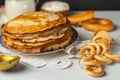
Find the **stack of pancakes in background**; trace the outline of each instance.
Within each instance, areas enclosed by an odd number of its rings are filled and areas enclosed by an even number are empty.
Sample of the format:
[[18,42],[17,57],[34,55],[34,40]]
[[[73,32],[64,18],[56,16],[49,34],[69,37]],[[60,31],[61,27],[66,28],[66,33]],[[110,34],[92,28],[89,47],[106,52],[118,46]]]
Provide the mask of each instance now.
[[11,49],[27,53],[31,53],[42,52],[50,50],[56,50],[60,48],[64,47],[70,43],[73,34],[72,32],[70,23],[68,19],[62,15],[58,13],[46,12],[41,11],[39,12],[32,12],[24,14],[21,15],[9,21],[5,24],[2,27],[2,41],[5,46]]

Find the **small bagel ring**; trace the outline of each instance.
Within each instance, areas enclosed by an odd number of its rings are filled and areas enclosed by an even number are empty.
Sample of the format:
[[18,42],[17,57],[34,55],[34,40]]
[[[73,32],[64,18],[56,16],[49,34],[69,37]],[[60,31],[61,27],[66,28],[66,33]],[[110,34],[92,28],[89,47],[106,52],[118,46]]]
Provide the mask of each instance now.
[[[80,50],[80,58],[82,58],[84,60],[89,60],[93,58],[96,53],[94,52],[96,52],[94,47],[89,45],[85,46],[83,46]],[[87,51],[87,50],[91,53],[87,54],[84,52]]]
[[100,38],[98,39],[97,39],[94,41],[92,41],[96,43],[100,43],[104,44],[107,50],[110,48],[110,44],[107,40]]
[[82,23],[82,27],[85,28],[85,29],[93,32],[98,31],[103,31],[101,30],[105,31],[109,31],[113,30],[114,26],[111,20],[103,18],[92,18],[94,19],[90,19],[86,21],[85,21]]
[[[108,41],[109,42],[113,41],[112,40],[112,39],[110,35],[107,31],[101,31],[97,32],[98,31],[94,32],[93,36],[92,41],[94,41],[99,38],[102,38]],[[103,36],[103,34],[104,34],[104,35]]]
[[99,54],[100,52],[100,46],[96,43],[92,42],[92,43],[87,44],[90,45],[91,45],[95,47],[96,49],[96,54]]
[[102,54],[106,52],[106,50],[107,50],[105,45],[101,43],[97,43],[102,49],[101,53],[99,54]]
[[100,66],[86,66],[85,70],[86,72],[87,73],[92,76],[94,77],[98,77],[103,76],[105,72],[104,73],[104,69]]
[[112,63],[112,59],[109,58],[105,56],[101,55],[95,55],[95,59],[99,60],[100,61],[105,63],[106,64],[111,64]]
[[104,55],[113,60],[120,61],[120,56],[119,56],[115,54],[107,53],[108,52],[104,53]]

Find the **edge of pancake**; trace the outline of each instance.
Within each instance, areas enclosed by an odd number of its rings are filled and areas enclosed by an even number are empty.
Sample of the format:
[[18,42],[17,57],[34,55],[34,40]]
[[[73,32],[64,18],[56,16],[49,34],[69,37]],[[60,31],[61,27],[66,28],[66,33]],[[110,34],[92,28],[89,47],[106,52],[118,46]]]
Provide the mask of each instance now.
[[56,50],[60,48],[64,47],[70,43],[72,39],[71,39],[73,34],[71,30],[69,35],[68,33],[68,35],[64,38],[64,37],[61,38],[48,43],[46,43],[42,45],[40,45],[34,46],[34,44],[30,47],[31,46],[22,45],[18,45],[11,43],[6,40],[2,39],[4,40],[2,41],[5,46],[13,50],[15,50],[27,53],[34,53],[46,51],[51,50]]

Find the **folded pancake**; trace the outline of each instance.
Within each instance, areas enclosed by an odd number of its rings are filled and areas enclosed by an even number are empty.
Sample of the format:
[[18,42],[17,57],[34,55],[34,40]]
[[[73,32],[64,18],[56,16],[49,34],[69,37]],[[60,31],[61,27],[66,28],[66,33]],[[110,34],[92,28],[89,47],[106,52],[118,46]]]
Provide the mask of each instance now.
[[65,17],[62,15],[58,13],[46,12],[42,12],[42,11],[40,12],[34,12],[23,14],[9,21],[5,24],[2,27],[2,41],[5,46],[11,49],[27,53],[33,53],[42,52],[50,50],[56,50],[60,48],[62,48],[69,44],[71,41],[71,40],[73,33],[72,33],[70,21]]

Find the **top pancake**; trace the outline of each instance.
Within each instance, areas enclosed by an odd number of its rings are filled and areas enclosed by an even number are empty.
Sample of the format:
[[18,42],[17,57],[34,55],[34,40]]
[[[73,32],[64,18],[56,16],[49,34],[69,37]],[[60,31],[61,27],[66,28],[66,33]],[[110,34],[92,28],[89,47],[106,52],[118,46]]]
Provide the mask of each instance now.
[[67,20],[67,18],[62,15],[58,13],[46,12],[40,11],[38,12],[32,12],[24,14],[21,15],[9,21],[5,24],[2,26],[2,29],[10,33],[19,33],[17,34],[32,33],[42,31],[55,27],[62,24],[66,24]]

